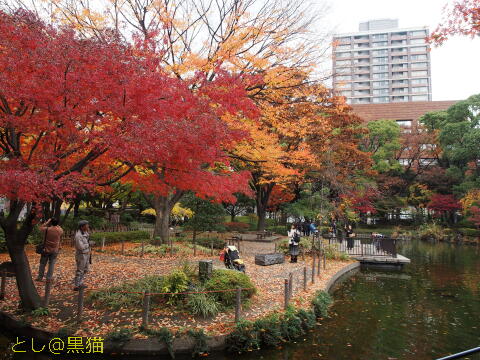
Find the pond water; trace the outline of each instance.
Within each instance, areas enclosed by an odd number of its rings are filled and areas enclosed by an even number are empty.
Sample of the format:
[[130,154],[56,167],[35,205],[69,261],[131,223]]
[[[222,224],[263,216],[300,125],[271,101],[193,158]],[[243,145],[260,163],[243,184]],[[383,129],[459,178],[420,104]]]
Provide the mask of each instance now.
[[[334,293],[335,302],[330,311],[331,317],[322,321],[321,325],[302,341],[287,345],[280,349],[269,349],[237,356],[213,355],[210,359],[221,360],[235,358],[244,360],[263,359],[267,360],[286,359],[347,359],[351,360],[400,359],[433,359],[452,353],[475,347],[480,345],[480,251],[479,247],[432,244],[414,241],[403,244],[400,253],[410,258],[413,262],[400,271],[384,271],[362,270],[339,285]],[[469,359],[480,359],[480,355],[476,355]]]

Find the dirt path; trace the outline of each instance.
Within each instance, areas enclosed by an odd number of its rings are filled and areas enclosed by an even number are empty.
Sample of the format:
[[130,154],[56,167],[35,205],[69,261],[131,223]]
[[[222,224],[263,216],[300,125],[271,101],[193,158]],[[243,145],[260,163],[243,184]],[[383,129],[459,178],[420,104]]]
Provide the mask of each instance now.
[[[283,308],[284,280],[292,271],[294,283],[293,303],[300,306],[308,304],[314,292],[324,287],[329,278],[347,264],[339,261],[327,261],[326,269],[321,268],[321,277],[315,277],[315,284],[311,284],[311,257],[304,260],[300,258],[298,263],[292,264],[287,261],[283,264],[267,266],[254,265],[254,254],[273,252],[274,243],[241,242],[241,250],[246,266],[246,271],[258,289],[258,294],[253,297],[249,308],[244,310],[242,316],[249,319],[253,319]],[[18,293],[15,282],[10,278],[7,284],[5,301],[0,302],[0,309],[21,317],[37,326],[55,332],[66,323],[73,323],[76,306],[76,293],[72,289],[72,282],[75,269],[74,253],[72,248],[64,248],[58,259],[55,273],[56,281],[51,294],[50,315],[41,317],[25,316],[18,311]],[[106,288],[149,275],[164,275],[185,262],[185,258],[149,256],[142,258],[137,257],[95,253],[93,264],[86,280],[88,291],[96,289]],[[84,320],[76,335],[92,336],[104,335],[116,327],[123,326],[137,328],[141,323],[141,312],[121,309],[117,311],[107,311],[86,305],[84,311]],[[176,330],[186,327],[201,327],[211,333],[225,333],[233,326],[234,312],[221,313],[215,319],[203,320],[194,317],[187,312],[181,313],[177,312],[173,313],[170,308],[157,308],[151,312],[151,326],[166,326]],[[34,251],[33,247],[28,247],[27,253],[34,276],[38,270],[39,257]],[[213,257],[204,254],[188,260],[195,264],[202,259],[213,259],[215,268],[224,268],[217,255]],[[308,290],[303,292],[303,268],[307,267]],[[36,283],[39,293],[43,295],[45,282]],[[0,262],[9,260],[7,254],[0,254]],[[139,244],[126,244],[126,250],[134,246]],[[139,338],[144,336],[136,333]]]

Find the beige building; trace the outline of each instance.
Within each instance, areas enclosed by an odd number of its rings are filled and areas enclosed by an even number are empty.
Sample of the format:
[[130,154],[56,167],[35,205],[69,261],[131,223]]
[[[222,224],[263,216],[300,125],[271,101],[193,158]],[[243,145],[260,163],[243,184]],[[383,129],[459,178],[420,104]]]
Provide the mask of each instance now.
[[359,32],[340,34],[334,35],[333,48],[333,89],[347,98],[347,102],[351,104],[370,104],[398,102],[425,101],[431,101],[431,73],[429,46],[424,40],[429,34],[428,27],[398,28],[398,19],[382,19],[360,23]]

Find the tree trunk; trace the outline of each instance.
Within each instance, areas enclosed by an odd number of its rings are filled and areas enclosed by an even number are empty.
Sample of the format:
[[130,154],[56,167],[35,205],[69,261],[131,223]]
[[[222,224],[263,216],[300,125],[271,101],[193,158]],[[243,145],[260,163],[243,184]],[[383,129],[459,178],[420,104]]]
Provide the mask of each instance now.
[[25,246],[27,238],[33,228],[32,224],[35,217],[33,212],[28,213],[20,229],[16,228],[19,215],[24,205],[24,202],[14,201],[10,201],[10,212],[7,218],[0,216],[0,223],[5,234],[7,248],[15,270],[15,275],[22,308],[28,312],[41,306],[41,300],[32,278],[30,266],[28,259],[25,253]]
[[176,203],[178,202],[183,195],[184,191],[176,191],[175,193],[165,196],[154,195],[153,200],[153,208],[155,209],[156,215],[155,225],[153,237],[153,243],[157,245],[169,243],[169,233],[170,217],[171,211]]
[[274,183],[270,183],[266,185],[260,185],[256,187],[256,194],[257,216],[258,216],[257,231],[261,231],[265,230],[266,224],[266,212],[269,198],[272,190],[275,184]]

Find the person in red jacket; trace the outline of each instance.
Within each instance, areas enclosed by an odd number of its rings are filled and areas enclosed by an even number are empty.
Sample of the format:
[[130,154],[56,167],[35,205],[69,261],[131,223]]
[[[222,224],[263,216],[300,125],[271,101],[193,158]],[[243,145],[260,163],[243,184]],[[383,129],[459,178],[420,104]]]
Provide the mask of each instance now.
[[44,247],[43,251],[41,255],[38,276],[36,281],[42,281],[47,263],[49,264],[46,279],[51,281],[53,278],[53,274],[55,265],[60,248],[60,244],[61,238],[63,234],[63,229],[60,227],[57,219],[52,218],[40,226],[40,230],[43,234]]

